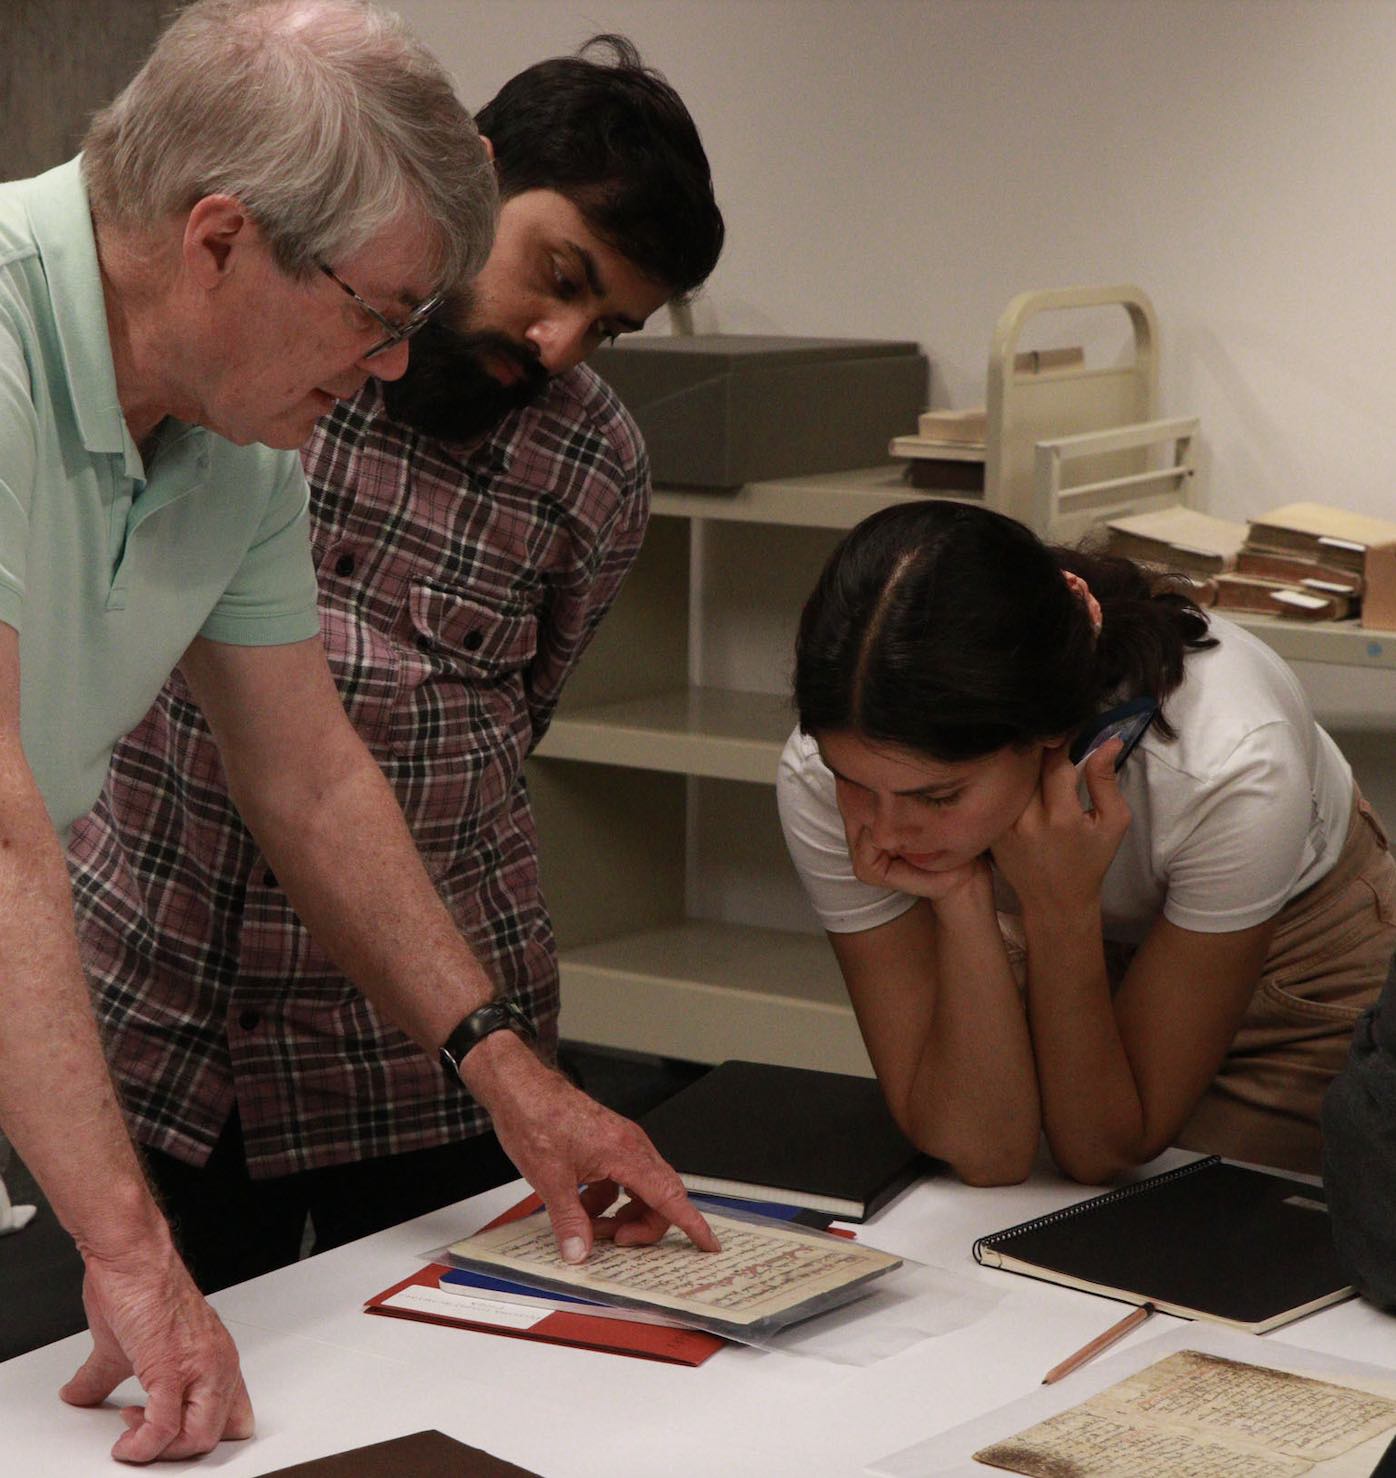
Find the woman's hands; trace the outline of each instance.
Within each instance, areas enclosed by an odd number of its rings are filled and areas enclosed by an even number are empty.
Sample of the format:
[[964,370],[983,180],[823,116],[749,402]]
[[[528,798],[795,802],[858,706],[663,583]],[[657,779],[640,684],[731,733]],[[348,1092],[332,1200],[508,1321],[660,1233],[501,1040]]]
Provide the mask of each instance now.
[[[992,846],[993,860],[1016,893],[1026,918],[1042,910],[1058,915],[1097,907],[1104,877],[1131,822],[1131,812],[1120,791],[1114,763],[1121,747],[1116,739],[1094,751],[1079,772],[1064,748],[1044,749],[1040,785],[1016,821]],[[1084,776],[1092,808],[1083,809],[1078,793],[1078,781]]]
[[873,842],[869,828],[846,823],[845,827],[854,874],[862,882],[940,903],[992,900],[992,881],[987,853],[957,867],[932,871],[915,866],[896,854],[881,849]]

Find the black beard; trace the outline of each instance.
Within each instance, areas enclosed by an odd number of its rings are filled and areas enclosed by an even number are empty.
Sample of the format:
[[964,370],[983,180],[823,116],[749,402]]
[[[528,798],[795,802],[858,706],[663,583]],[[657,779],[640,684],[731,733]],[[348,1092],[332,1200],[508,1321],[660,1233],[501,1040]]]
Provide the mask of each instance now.
[[[535,356],[505,335],[487,331],[460,332],[439,321],[430,321],[412,339],[407,372],[397,380],[381,382],[385,403],[391,417],[437,440],[460,443],[473,442],[499,425],[508,415],[538,401],[548,389],[549,376]],[[489,355],[518,367],[523,377],[509,386],[500,382],[485,367]]]

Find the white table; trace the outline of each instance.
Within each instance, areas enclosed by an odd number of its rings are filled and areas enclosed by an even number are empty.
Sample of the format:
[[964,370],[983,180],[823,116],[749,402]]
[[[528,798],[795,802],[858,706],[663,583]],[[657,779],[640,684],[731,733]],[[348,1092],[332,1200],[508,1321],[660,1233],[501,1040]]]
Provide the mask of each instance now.
[[[420,1254],[476,1228],[523,1192],[517,1183],[216,1295],[213,1300],[238,1341],[258,1416],[259,1436],[248,1444],[225,1444],[200,1467],[223,1478],[240,1478],[430,1426],[552,1478],[615,1478],[619,1475],[790,1478],[855,1475],[872,1460],[1014,1400],[1037,1387],[1045,1370],[1114,1321],[1119,1304],[973,1264],[973,1239],[1091,1194],[1042,1169],[1023,1186],[977,1191],[943,1177],[916,1186],[860,1231],[860,1239],[944,1269],[1005,1295],[980,1321],[870,1366],[855,1367],[733,1347],[693,1369],[362,1314],[361,1301],[414,1270]],[[115,1472],[106,1455],[122,1428],[115,1404],[91,1412],[66,1408],[55,1394],[87,1352],[85,1333],[0,1365],[0,1473],[49,1477]],[[1265,1337],[1396,1369],[1396,1319],[1351,1300]],[[1127,1338],[1138,1342],[1178,1323],[1161,1315]],[[1148,1171],[1193,1158],[1173,1151]]]

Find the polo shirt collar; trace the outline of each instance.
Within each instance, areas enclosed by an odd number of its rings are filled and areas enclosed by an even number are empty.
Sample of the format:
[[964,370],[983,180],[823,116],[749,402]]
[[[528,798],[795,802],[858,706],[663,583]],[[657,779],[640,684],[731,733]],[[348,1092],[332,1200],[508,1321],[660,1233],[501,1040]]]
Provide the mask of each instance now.
[[129,433],[119,401],[99,265],[87,191],[81,173],[81,155],[45,175],[45,188],[28,194],[28,213],[33,235],[48,282],[52,312],[78,428],[88,452],[124,456],[126,476],[144,481],[143,461]]

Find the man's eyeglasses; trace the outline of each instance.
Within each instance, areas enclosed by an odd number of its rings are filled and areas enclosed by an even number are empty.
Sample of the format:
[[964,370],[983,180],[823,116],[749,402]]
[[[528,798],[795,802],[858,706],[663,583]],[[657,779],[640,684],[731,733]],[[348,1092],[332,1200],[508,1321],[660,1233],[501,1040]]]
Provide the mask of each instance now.
[[370,348],[360,357],[366,359],[377,355],[409,339],[422,328],[443,303],[445,294],[437,293],[417,305],[406,319],[397,324],[383,315],[337,275],[329,266],[321,263],[320,271],[345,292],[363,310],[386,330],[386,336]]

